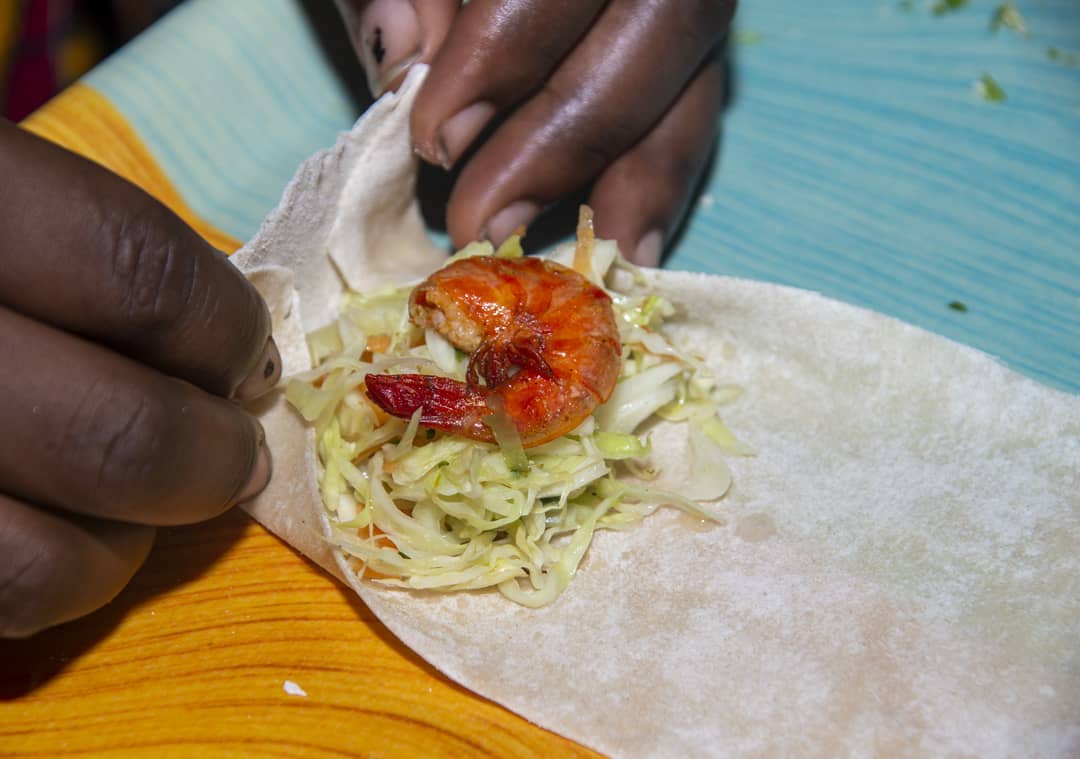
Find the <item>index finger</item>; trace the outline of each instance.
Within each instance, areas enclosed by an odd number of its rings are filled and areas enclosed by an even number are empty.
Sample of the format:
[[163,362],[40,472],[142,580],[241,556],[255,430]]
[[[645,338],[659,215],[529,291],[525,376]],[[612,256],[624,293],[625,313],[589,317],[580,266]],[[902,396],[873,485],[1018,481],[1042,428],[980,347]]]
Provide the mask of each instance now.
[[141,190],[99,166],[6,123],[0,122],[0,225],[0,302],[27,316],[106,345],[133,358],[220,395],[250,397],[272,386],[280,372],[280,361],[270,335],[270,315],[260,296],[233,265],[167,208]]
[[[488,236],[498,244],[518,226],[529,224],[544,206],[585,186],[640,140],[662,119],[722,40],[734,4],[732,0],[687,3],[685,12],[671,13],[669,4],[644,0],[611,0],[575,47],[559,61],[557,67],[469,158],[455,185],[447,210],[448,229],[455,243]],[[430,129],[434,126],[423,110],[426,104],[419,100],[413,114],[414,127]],[[515,47],[504,46],[490,60],[521,58]],[[487,77],[505,77],[505,70],[489,64]],[[493,14],[503,6],[493,2],[476,6]],[[433,65],[432,76],[452,54],[441,54]],[[483,80],[465,80],[465,87],[483,86]],[[449,37],[443,51],[452,51],[455,38]],[[452,117],[441,126],[444,132],[457,118]],[[505,40],[497,36],[492,44],[500,48]],[[424,144],[424,135],[415,135],[419,144]],[[535,59],[544,69],[548,61]],[[472,98],[456,95],[462,103]]]

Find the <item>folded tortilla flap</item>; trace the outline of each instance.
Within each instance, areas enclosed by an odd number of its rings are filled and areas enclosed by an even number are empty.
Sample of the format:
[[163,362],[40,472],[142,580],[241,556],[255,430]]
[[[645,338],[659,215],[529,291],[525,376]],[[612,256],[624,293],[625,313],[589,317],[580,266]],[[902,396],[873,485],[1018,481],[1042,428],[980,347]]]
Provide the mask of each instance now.
[[[345,287],[368,288],[423,277],[446,257],[428,238],[414,194],[417,160],[411,149],[409,111],[426,73],[426,66],[415,66],[398,92],[381,97],[335,145],[305,160],[287,186],[278,207],[266,218],[255,237],[230,259],[258,288],[271,311],[273,335],[283,358],[283,378],[311,368],[305,334],[336,319]],[[281,388],[252,406],[265,431],[275,471],[267,489],[244,507],[256,520],[341,580],[347,571],[328,541],[330,529],[318,489],[314,432],[286,402]]]
[[339,299],[346,286],[362,290],[424,277],[446,257],[429,239],[414,194],[418,160],[411,149],[409,111],[426,74],[427,66],[414,66],[399,91],[385,95],[373,104],[350,131],[342,133],[334,146],[305,160],[285,189],[279,205],[267,216],[255,237],[230,259],[245,273],[269,265],[291,270],[299,296],[301,323],[307,333],[336,319]]
[[[668,329],[677,342],[708,360],[721,382],[743,385],[746,393],[722,408],[725,423],[757,451],[757,456],[728,458],[735,484],[721,504],[729,523],[709,528],[673,510],[662,510],[631,531],[598,533],[570,587],[549,607],[525,610],[495,592],[439,594],[394,590],[358,579],[328,542],[329,526],[318,489],[313,433],[278,393],[258,406],[274,460],[274,480],[249,509],[259,521],[352,586],[390,629],[447,677],[549,729],[616,756],[1080,755],[1080,399],[1037,385],[981,353],[889,318],[792,288],[721,277],[650,270],[646,284],[677,307]],[[424,276],[443,259],[423,238],[412,196],[415,167],[408,138],[408,108],[422,74],[411,74],[400,94],[381,100],[336,147],[304,164],[256,238],[235,257],[269,303],[287,373],[309,366],[304,333],[333,319],[344,282],[359,288]],[[651,430],[655,465],[680,473],[688,457],[684,427],[662,422]]]
[[[261,524],[327,571],[344,580],[327,537],[328,525],[322,514],[316,471],[314,431],[288,403],[282,391],[278,390],[250,405],[263,427],[273,463],[273,476],[265,490],[254,500],[244,504],[244,509]],[[267,303],[272,317],[272,331],[282,359],[282,376],[286,377],[310,368],[311,363],[301,319],[299,296],[294,285],[294,273],[282,266],[263,265],[245,272]]]

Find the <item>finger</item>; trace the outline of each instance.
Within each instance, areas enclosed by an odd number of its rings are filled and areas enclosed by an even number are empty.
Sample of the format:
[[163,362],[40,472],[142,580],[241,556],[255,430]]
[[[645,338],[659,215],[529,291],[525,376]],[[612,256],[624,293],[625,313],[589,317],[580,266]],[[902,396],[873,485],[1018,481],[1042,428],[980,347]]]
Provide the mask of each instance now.
[[411,127],[417,149],[427,161],[449,168],[455,163],[496,114],[513,105],[538,87],[583,36],[605,4],[605,0],[474,0],[461,10],[436,57],[411,114]]
[[429,63],[441,45],[459,7],[459,0],[336,0],[352,42],[366,74],[370,91],[375,98],[388,90],[396,90],[410,67],[417,62]]
[[0,307],[0,402],[4,428],[0,440],[0,492],[32,503],[136,524],[165,525],[195,522],[215,516],[232,505],[255,495],[268,481],[270,465],[259,424],[234,403],[209,394],[184,381],[160,373],[102,347]]
[[5,559],[0,565],[0,638],[27,637],[45,628],[83,616],[107,603],[125,586],[149,553],[154,534],[153,528],[56,514],[0,494],[0,549]]
[[717,56],[706,64],[659,123],[640,141],[605,170],[592,189],[589,201],[594,210],[597,235],[606,239],[615,239],[630,260],[641,265],[654,266],[659,264],[663,248],[682,218],[716,141],[717,119],[723,104],[724,74],[722,62]]
[[581,188],[653,128],[717,44],[730,17],[731,2],[694,3],[691,12],[672,13],[664,3],[649,3],[644,0],[614,0],[605,10],[586,37],[533,97],[519,107],[472,156],[460,176],[449,201],[447,216],[450,235],[458,245],[481,236],[499,242],[520,225],[528,224],[544,206]]
[[136,359],[193,382],[214,393],[249,398],[273,387],[280,373],[280,360],[270,334],[269,311],[257,292],[231,264],[169,210],[136,187],[91,162],[0,121],[0,176],[19,179],[0,183],[0,302],[26,315],[111,346]]

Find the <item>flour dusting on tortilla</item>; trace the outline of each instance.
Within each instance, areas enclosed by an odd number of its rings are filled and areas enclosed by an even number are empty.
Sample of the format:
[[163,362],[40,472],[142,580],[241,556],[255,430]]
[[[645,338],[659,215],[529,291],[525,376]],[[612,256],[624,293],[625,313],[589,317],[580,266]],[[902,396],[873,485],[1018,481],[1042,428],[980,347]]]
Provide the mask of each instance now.
[[[631,532],[598,534],[575,581],[553,606],[529,611],[493,593],[437,595],[383,589],[357,581],[324,541],[327,525],[318,495],[312,434],[278,396],[261,409],[276,467],[272,485],[249,509],[259,521],[353,586],[394,633],[449,677],[535,722],[595,749],[617,756],[866,755],[1068,756],[1080,754],[1080,399],[1039,386],[982,354],[886,317],[804,292],[763,283],[674,272],[651,272],[649,282],[681,312],[669,329],[676,338],[707,355],[721,379],[746,386],[746,395],[725,408],[725,421],[759,451],[757,457],[729,460],[736,482],[725,503],[731,523],[704,531],[673,511],[659,513]],[[415,165],[408,139],[408,109],[423,77],[417,68],[399,94],[382,98],[334,148],[307,161],[255,239],[234,258],[269,300],[287,374],[308,367],[303,333],[330,320],[346,282],[357,287],[418,278],[438,266],[443,256],[427,242],[413,199]],[[660,425],[653,437],[658,463],[677,473],[685,456],[685,436],[672,425]]]

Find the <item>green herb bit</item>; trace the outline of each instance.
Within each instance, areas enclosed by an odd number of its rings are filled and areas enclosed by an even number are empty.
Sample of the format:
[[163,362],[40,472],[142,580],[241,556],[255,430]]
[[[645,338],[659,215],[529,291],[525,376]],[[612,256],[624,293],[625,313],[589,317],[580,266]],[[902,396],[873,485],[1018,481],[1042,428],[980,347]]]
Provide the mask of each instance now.
[[968,0],[937,0],[931,8],[933,15],[940,16],[960,10],[968,5]]
[[1077,54],[1064,52],[1055,47],[1049,47],[1046,52],[1047,58],[1053,62],[1069,66],[1075,66],[1078,62]]
[[975,93],[985,101],[998,103],[1003,102],[1007,99],[1006,93],[990,74],[984,73],[980,79],[975,84]]
[[958,312],[965,313],[968,311],[968,308],[964,302],[954,300],[949,303],[948,306],[950,309]]
[[1028,28],[1026,22],[1022,16],[1014,3],[1010,1],[1002,3],[997,7],[992,17],[990,28],[992,32],[996,33],[1000,28],[1005,27],[1011,29],[1024,37],[1028,37]]
[[743,30],[737,30],[733,33],[732,38],[735,44],[742,46],[746,46],[758,44],[764,41],[765,37],[761,32],[754,30],[747,29]]

